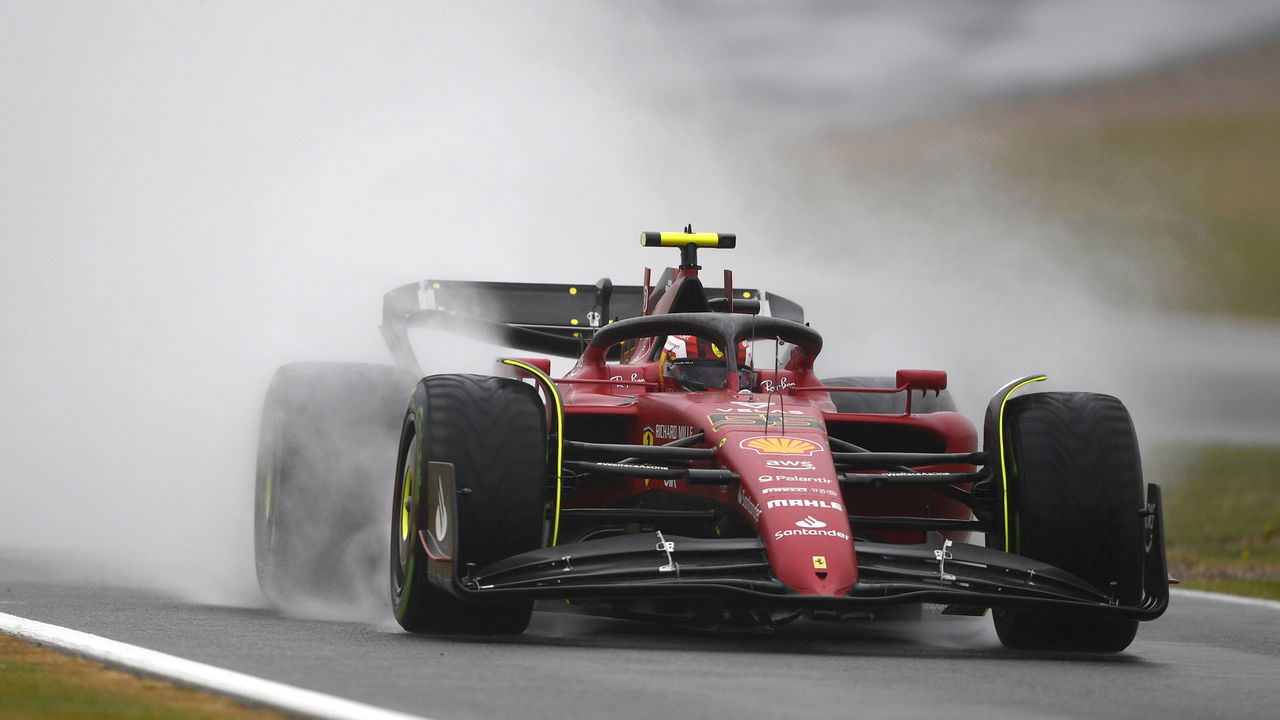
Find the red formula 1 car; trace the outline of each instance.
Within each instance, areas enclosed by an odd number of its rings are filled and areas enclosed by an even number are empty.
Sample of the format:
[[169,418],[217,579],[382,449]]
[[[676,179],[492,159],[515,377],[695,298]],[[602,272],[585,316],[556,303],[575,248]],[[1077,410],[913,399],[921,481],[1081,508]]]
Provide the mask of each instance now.
[[[394,615],[405,629],[420,632],[519,633],[527,626],[535,600],[552,599],[589,613],[720,628],[771,627],[799,617],[833,620],[877,615],[894,606],[942,605],[949,614],[977,615],[992,609],[1000,639],[1010,647],[1111,652],[1129,646],[1139,621],[1158,618],[1169,602],[1159,486],[1143,484],[1134,429],[1124,405],[1109,395],[1062,392],[1012,395],[1043,375],[1013,381],[992,397],[980,432],[953,408],[944,371],[900,370],[894,378],[850,377],[820,380],[814,369],[824,342],[795,302],[755,289],[703,287],[696,251],[735,246],[734,235],[644,232],[643,245],[679,248],[681,264],[642,286],[525,284],[425,281],[388,292],[382,329],[398,367],[301,363],[281,369],[268,395],[259,461],[257,542],[259,577],[267,597],[284,606],[364,579],[342,571],[342,557],[374,557],[393,469],[390,577]],[[503,358],[498,376],[438,375],[420,378],[408,328],[419,324],[468,333],[539,355],[578,358],[564,377],[554,377],[547,357]]]

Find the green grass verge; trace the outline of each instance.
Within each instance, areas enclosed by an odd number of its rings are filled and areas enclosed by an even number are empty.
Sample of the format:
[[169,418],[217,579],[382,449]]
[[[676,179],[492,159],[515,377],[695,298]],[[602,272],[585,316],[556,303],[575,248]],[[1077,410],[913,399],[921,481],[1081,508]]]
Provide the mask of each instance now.
[[1007,165],[1024,183],[1034,201],[1076,225],[1084,244],[1096,237],[1101,254],[1139,258],[1163,278],[1155,291],[1158,304],[1172,310],[1280,319],[1280,201],[1280,110],[1271,112],[1149,118],[1033,133],[1013,142],[1006,157]]
[[10,720],[84,719],[175,720],[191,718],[205,720],[258,719],[284,720],[285,715],[247,707],[222,697],[128,674],[27,643],[11,636],[0,634],[0,717]]
[[1166,542],[1172,573],[1185,581],[1185,587],[1253,596],[1280,599],[1280,448],[1206,447],[1193,452],[1185,463],[1185,478],[1168,489],[1166,501]]
[[1280,600],[1280,580],[1188,580],[1176,587],[1182,588],[1274,600]]

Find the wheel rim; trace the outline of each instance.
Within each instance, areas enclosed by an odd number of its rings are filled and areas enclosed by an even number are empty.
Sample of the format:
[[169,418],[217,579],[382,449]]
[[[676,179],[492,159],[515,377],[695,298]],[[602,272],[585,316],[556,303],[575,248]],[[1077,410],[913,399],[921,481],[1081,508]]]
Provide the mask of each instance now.
[[397,574],[398,587],[403,588],[407,577],[409,562],[412,552],[414,518],[415,514],[414,507],[416,499],[414,492],[414,478],[420,444],[416,437],[411,441],[404,458],[404,471],[400,481],[396,536]]
[[268,548],[274,548],[276,541],[276,525],[279,489],[278,489],[282,468],[283,461],[281,449],[283,441],[283,418],[281,413],[275,413],[272,431],[274,439],[272,446],[272,457],[265,484],[264,493],[264,521],[266,528]]

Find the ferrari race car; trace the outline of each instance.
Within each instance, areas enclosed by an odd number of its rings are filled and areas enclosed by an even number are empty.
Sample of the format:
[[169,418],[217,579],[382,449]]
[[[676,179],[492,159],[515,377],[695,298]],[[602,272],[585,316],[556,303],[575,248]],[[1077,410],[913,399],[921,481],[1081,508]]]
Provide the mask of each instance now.
[[[424,280],[386,294],[382,330],[396,365],[305,363],[280,368],[268,392],[262,423],[256,495],[256,551],[259,582],[271,602],[286,607],[379,584],[367,569],[386,556],[386,507],[390,506],[390,595],[395,617],[407,631],[436,633],[521,633],[539,599],[593,614],[715,628],[770,628],[800,617],[827,620],[874,617],[899,608],[978,616],[991,609],[1001,642],[1014,648],[1117,652],[1131,644],[1139,621],[1160,617],[1169,598],[1159,485],[1144,485],[1133,424],[1122,402],[1108,395],[1069,392],[1017,393],[1045,376],[1026,376],[1000,388],[987,406],[981,432],[955,411],[942,370],[899,370],[895,377],[818,377],[814,368],[824,342],[795,302],[767,291],[735,287],[727,270],[722,288],[707,288],[699,277],[698,250],[735,247],[735,236],[686,232],[642,234],[643,245],[679,249],[681,263],[641,286],[529,284]],[[494,375],[445,374],[422,377],[409,335],[417,325],[464,333],[537,356],[501,358]],[[549,357],[575,358],[573,368],[556,378]]]

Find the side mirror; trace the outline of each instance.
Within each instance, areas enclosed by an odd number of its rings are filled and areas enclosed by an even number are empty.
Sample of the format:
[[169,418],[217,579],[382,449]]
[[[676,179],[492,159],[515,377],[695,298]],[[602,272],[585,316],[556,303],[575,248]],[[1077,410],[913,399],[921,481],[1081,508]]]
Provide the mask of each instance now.
[[[516,362],[532,366],[549,378],[551,375],[551,362],[549,358],[535,357],[510,358]],[[497,374],[508,377],[537,379],[534,375],[523,369],[512,365],[503,360],[497,363],[498,370]]]
[[[759,300],[738,299],[733,301],[732,306],[732,312],[742,314],[758,315],[761,310],[761,304]],[[722,297],[713,297],[708,299],[708,306],[712,311],[725,313],[730,311],[730,304],[728,298]]]
[[940,370],[901,369],[896,372],[896,384],[900,389],[905,387],[908,391],[919,390],[923,392],[932,391],[939,392],[947,387],[947,372]]

